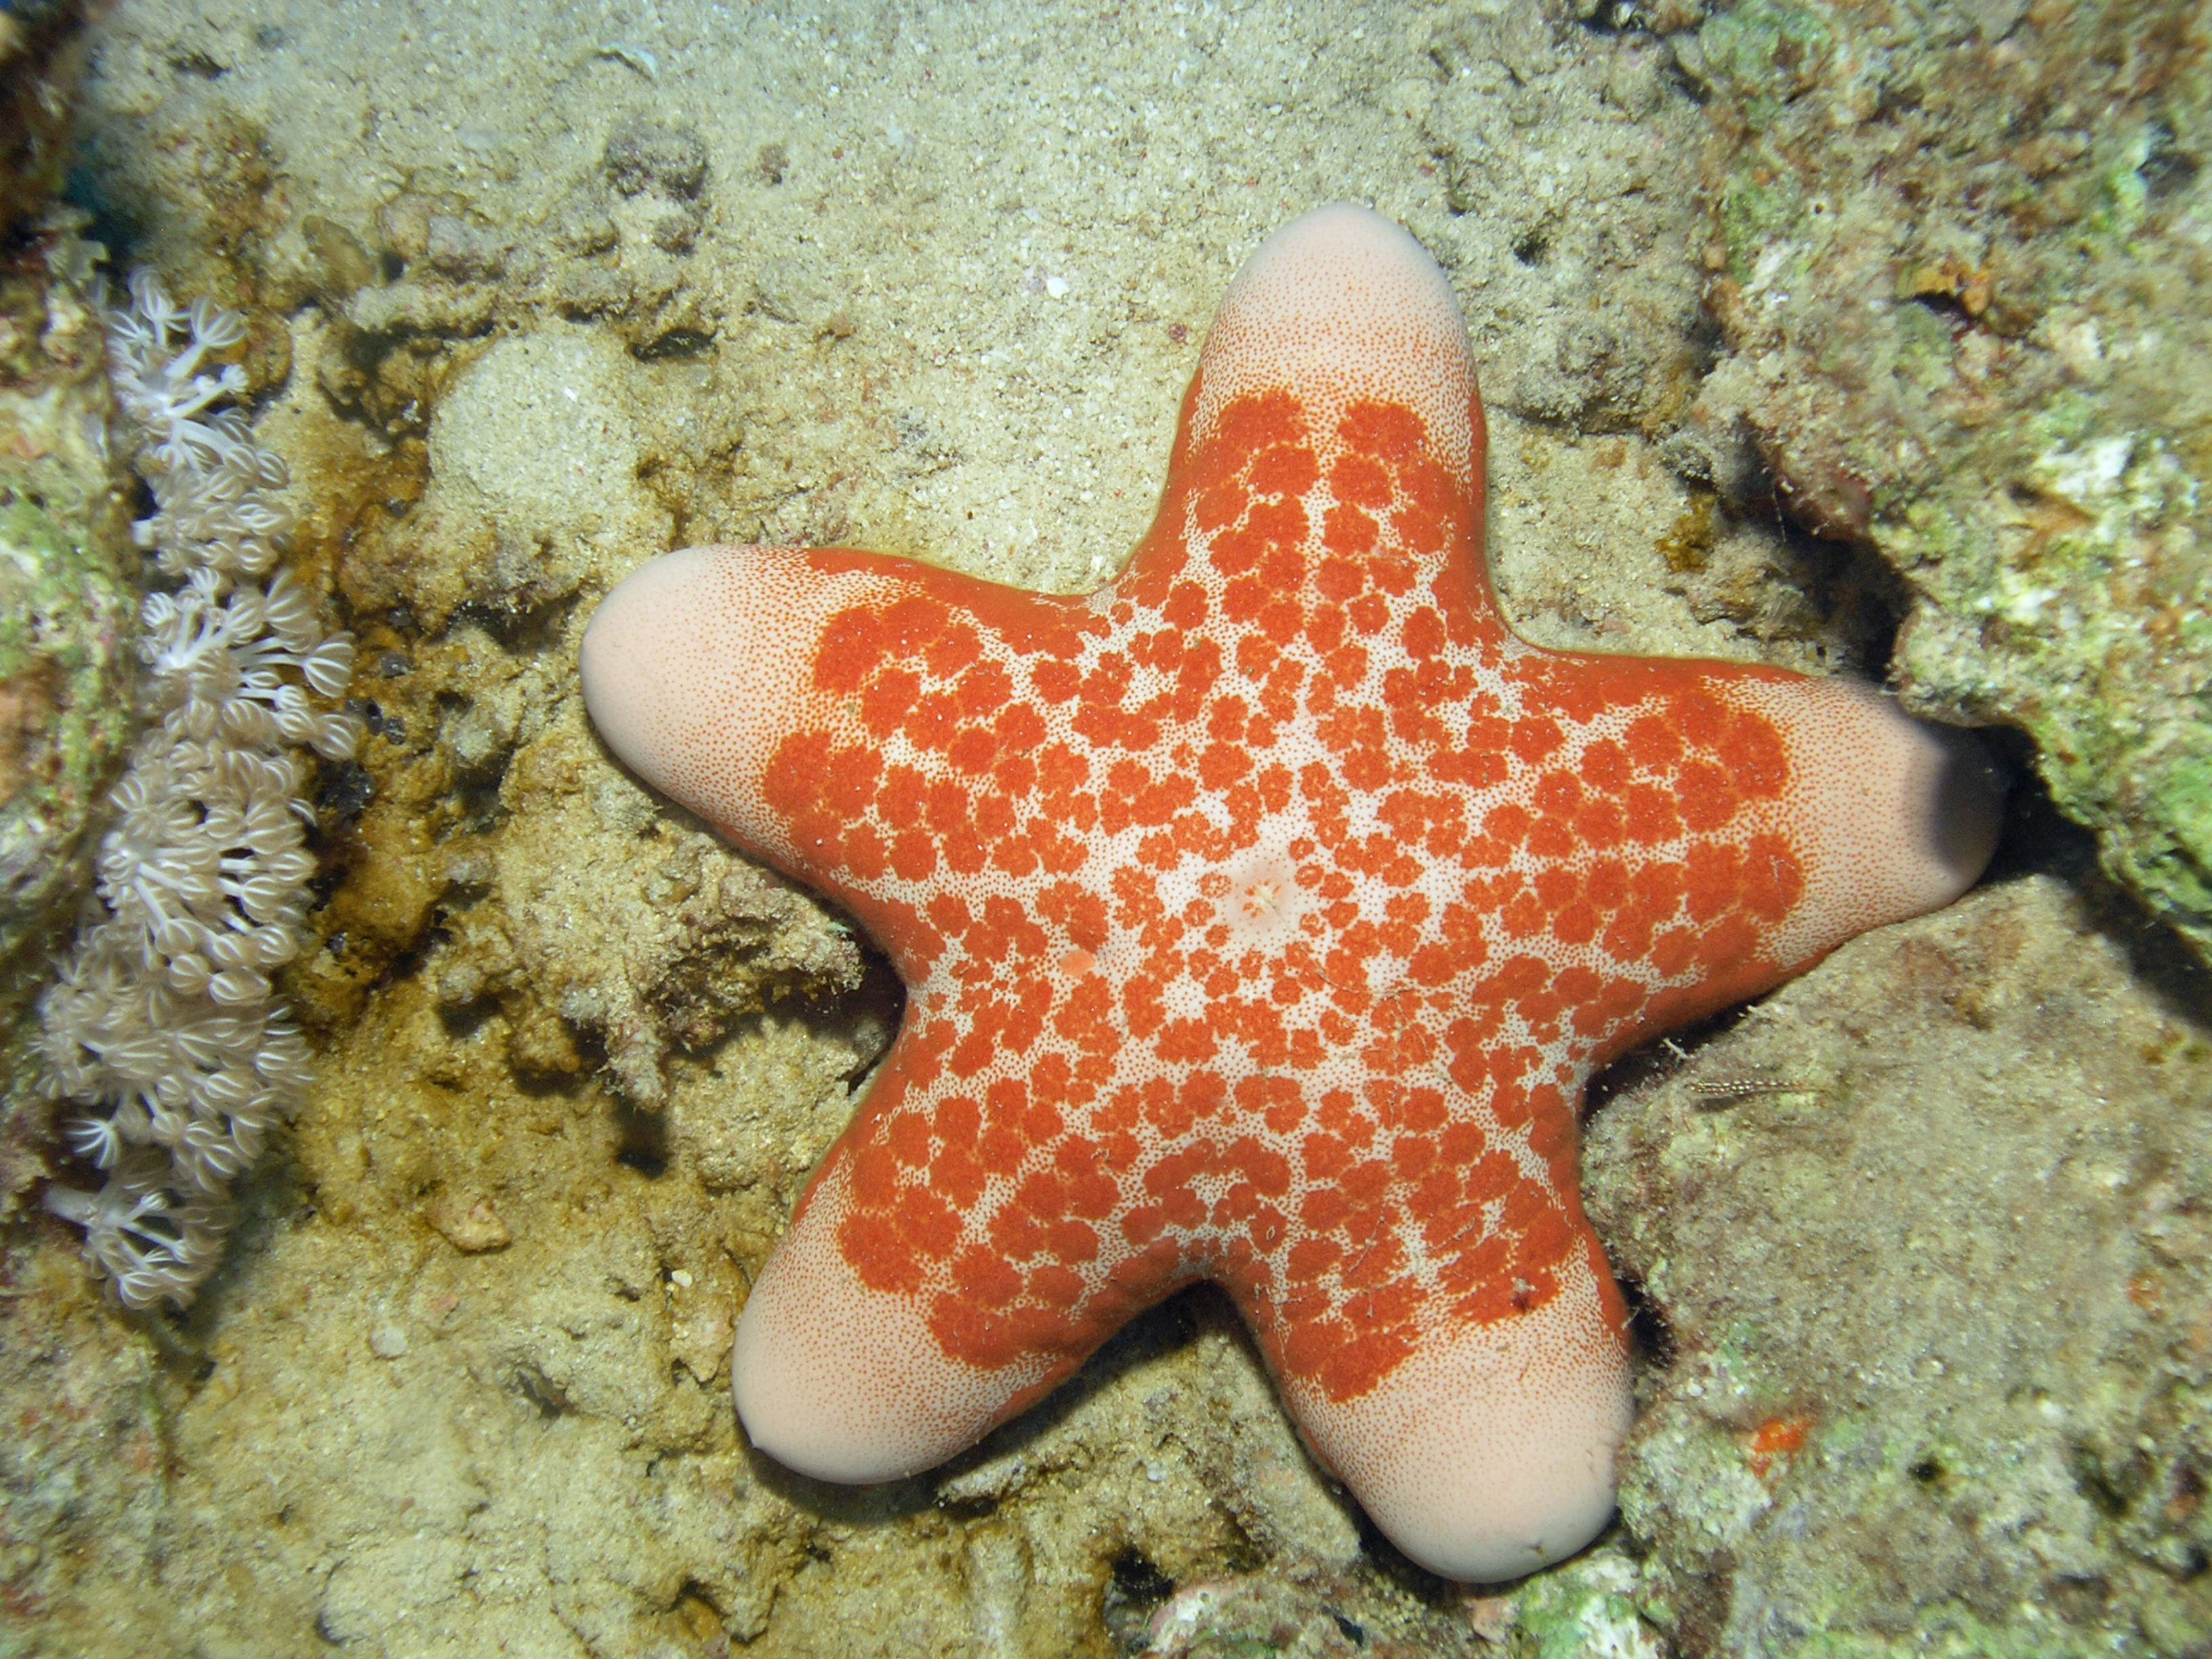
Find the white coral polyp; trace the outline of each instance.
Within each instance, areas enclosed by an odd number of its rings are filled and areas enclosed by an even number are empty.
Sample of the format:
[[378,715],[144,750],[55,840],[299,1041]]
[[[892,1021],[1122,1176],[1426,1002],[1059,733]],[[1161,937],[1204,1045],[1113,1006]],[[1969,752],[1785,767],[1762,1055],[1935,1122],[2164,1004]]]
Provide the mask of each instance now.
[[313,597],[275,566],[293,520],[276,491],[288,480],[282,459],[258,447],[234,398],[246,385],[239,368],[211,361],[245,338],[244,319],[201,300],[179,308],[149,273],[131,282],[132,306],[108,314],[110,371],[136,465],[157,503],[137,538],[177,588],[149,593],[143,608],[146,728],[112,796],[114,820],[100,848],[95,898],[42,1006],[48,1092],[71,1108],[62,1130],[71,1153],[108,1176],[97,1191],[53,1187],[46,1208],[86,1229],[87,1251],[128,1306],[189,1302],[218,1258],[228,1221],[228,1191],[307,1085],[307,1048],[268,976],[299,951],[313,861],[306,847],[306,746],[335,761],[352,754],[357,724],[310,701],[342,696],[352,671],[350,637],[326,633]]

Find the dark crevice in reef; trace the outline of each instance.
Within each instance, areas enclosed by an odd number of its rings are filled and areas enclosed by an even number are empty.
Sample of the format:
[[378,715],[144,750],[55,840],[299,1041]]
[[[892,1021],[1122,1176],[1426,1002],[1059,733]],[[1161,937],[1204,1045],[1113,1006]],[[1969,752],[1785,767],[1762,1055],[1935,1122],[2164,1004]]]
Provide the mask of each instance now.
[[526,1363],[518,1366],[513,1375],[514,1384],[517,1390],[535,1407],[544,1420],[550,1422],[574,1410],[573,1404],[562,1387],[534,1365]]
[[1154,1613],[1175,1594],[1176,1584],[1141,1553],[1133,1548],[1123,1551],[1113,1559],[1101,1609],[1102,1621],[1126,1653],[1140,1653],[1149,1649],[1148,1625]]
[[1640,1280],[1617,1273],[1616,1278],[1629,1310],[1631,1335],[1636,1358],[1642,1367],[1664,1371],[1674,1364],[1677,1353],[1676,1340],[1669,1321],[1658,1304],[1650,1298]]
[[448,635],[466,624],[480,627],[513,656],[522,657],[543,653],[558,647],[579,599],[575,593],[556,595],[533,604],[520,599],[509,602],[468,602],[455,609],[445,631]]
[[614,1118],[617,1145],[614,1161],[650,1180],[657,1180],[667,1171],[672,1158],[667,1117],[665,1112],[647,1112],[620,1103],[615,1107]]

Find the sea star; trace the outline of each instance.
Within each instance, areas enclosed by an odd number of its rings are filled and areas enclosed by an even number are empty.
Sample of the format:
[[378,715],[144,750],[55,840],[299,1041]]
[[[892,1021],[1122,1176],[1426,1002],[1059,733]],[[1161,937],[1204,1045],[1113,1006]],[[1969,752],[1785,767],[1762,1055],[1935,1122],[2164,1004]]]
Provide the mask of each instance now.
[[1485,427],[1465,329],[1443,275],[1408,234],[1364,208],[1313,211],[1263,244],[1230,288],[1186,398],[1158,520],[1120,579],[1085,599],[1039,595],[865,551],[720,547],[672,552],[636,571],[599,606],[581,648],[589,713],[621,759],[742,847],[835,897],[887,951],[909,993],[901,1031],[869,1094],[814,1177],[743,1310],[732,1366],[738,1411],[755,1445],[811,1476],[869,1482],[932,1467],[1043,1395],[1133,1314],[1197,1278],[1218,1280],[1239,1305],[1306,1441],[1407,1555],[1443,1575],[1484,1581],[1517,1576],[1577,1549],[1606,1523],[1631,1406],[1625,1307],[1578,1201],[1576,1106],[1593,1071],[1639,1041],[1772,986],[1860,930],[1947,903],[1978,874],[1995,838],[1996,793],[1969,738],[1911,720],[1870,689],[1753,665],[1549,653],[1517,640],[1500,618],[1483,562]]

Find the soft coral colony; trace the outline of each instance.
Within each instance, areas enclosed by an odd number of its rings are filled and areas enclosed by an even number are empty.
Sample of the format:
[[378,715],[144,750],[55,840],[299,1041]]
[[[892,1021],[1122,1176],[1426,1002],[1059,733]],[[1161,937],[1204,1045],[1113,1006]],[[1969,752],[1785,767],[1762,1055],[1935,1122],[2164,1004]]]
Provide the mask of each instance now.
[[110,372],[134,459],[157,504],[137,534],[173,587],[150,592],[143,607],[143,731],[113,796],[113,822],[100,848],[95,893],[43,1007],[48,1091],[62,1103],[70,1148],[107,1176],[98,1190],[52,1187],[46,1207],[85,1229],[87,1250],[128,1306],[189,1300],[219,1259],[231,1187],[307,1084],[308,1051],[270,975],[298,951],[313,861],[306,844],[308,748],[334,760],[352,755],[356,723],[311,701],[340,696],[351,673],[351,638],[326,633],[312,597],[276,565],[293,520],[278,495],[288,477],[281,459],[256,444],[237,399],[245,377],[218,357],[243,341],[243,319],[200,300],[181,308],[144,272],[132,282],[131,306],[109,313]]

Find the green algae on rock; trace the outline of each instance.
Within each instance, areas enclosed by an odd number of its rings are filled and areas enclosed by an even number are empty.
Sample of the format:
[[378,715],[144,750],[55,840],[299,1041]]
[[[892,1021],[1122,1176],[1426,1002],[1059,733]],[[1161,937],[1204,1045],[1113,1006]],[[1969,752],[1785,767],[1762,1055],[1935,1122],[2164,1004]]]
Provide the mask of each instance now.
[[[93,288],[94,248],[73,233],[78,216],[65,215],[0,253],[0,1032],[15,1033],[46,975],[46,959],[91,880],[92,830],[127,741],[137,595],[127,573],[135,564],[118,474],[101,438],[112,404],[104,370],[105,341]],[[26,1110],[38,1066],[28,1048],[13,1036],[8,1042],[6,1128],[0,1130],[0,1214],[42,1170],[43,1110]]]
[[1906,700],[1924,713],[2023,729],[2060,808],[2098,833],[2106,867],[2210,957],[2212,951],[2212,386],[2203,372],[2212,336],[2212,13],[2193,0],[2101,0],[2089,4],[1844,5],[1824,0],[1747,0],[1711,16],[1680,53],[1706,87],[1722,137],[1709,167],[1717,207],[1711,299],[1732,349],[1705,395],[1748,419],[1792,507],[1820,531],[1871,545],[1904,577],[1912,599],[1893,665]]
[[[0,1027],[13,1030],[46,976],[46,961],[91,878],[92,826],[126,738],[132,597],[118,573],[118,549],[83,537],[94,527],[80,520],[72,528],[19,491],[0,465]],[[33,1107],[39,1067],[28,1046],[11,1044],[6,1070],[6,1128],[0,1135],[0,1210],[11,1209],[17,1194],[45,1169],[39,1146],[49,1115]]]
[[[1598,1115],[1584,1155],[1592,1215],[1672,1334],[1669,1362],[1647,1373],[1622,1485],[1623,1530],[1645,1562],[1636,1598],[1688,1653],[1803,1659],[1913,1654],[2194,1656],[2212,1625],[2212,1509],[2203,1503],[2212,1446],[2212,1027],[2130,985],[2130,959],[2059,881],[2034,875],[1971,896],[1949,912],[1858,939],[1694,1056],[1686,1072],[1628,1091]],[[2202,974],[2182,974],[2185,1000],[2201,996]]]
[[127,701],[117,694],[128,679],[129,594],[117,577],[115,550],[71,535],[56,518],[0,478],[0,958],[12,963],[27,945],[40,939],[83,885],[82,846],[92,805],[111,773],[127,725]]

